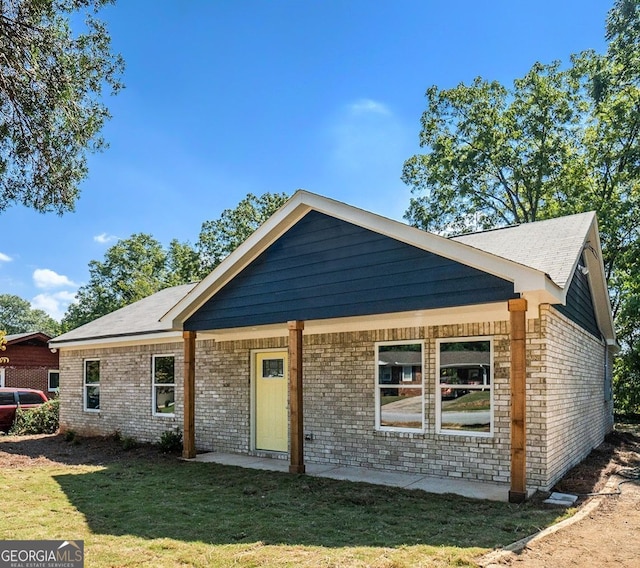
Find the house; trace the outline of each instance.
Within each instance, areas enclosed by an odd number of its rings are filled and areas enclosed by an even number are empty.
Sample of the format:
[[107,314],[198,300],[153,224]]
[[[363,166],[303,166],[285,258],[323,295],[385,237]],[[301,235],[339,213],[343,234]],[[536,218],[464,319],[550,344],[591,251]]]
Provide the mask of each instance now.
[[304,473],[306,464],[334,464],[503,484],[511,502],[521,502],[533,489],[547,489],[602,441],[613,425],[610,360],[617,348],[604,273],[596,216],[588,213],[452,238],[437,236],[318,195],[300,191],[200,283],[170,288],[51,340],[60,353],[62,427],[82,433],[107,434],[116,430],[141,440],[157,441],[164,431],[183,428],[185,458],[205,450],[287,459],[290,472]]
[[48,343],[51,338],[49,335],[39,332],[31,332],[27,333],[6,335],[6,350],[2,352],[2,357],[8,358],[8,362],[4,363],[0,361],[0,387],[23,387],[41,390],[50,397],[54,396],[58,391],[59,375],[59,355],[56,350],[50,350]]

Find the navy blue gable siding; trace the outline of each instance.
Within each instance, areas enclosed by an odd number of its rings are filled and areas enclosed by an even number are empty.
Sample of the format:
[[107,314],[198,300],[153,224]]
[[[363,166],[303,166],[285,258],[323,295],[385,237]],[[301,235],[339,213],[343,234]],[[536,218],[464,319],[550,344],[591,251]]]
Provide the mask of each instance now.
[[[567,295],[566,305],[558,304],[554,305],[560,312],[597,338],[601,337],[592,300],[592,296],[587,275],[583,274],[581,270],[577,269],[574,274]],[[581,256],[580,265],[585,266],[584,258]]]
[[466,305],[507,300],[517,297],[510,282],[349,223],[312,211],[297,223],[211,298],[185,322],[184,329],[193,331],[219,329],[303,320],[334,318]]

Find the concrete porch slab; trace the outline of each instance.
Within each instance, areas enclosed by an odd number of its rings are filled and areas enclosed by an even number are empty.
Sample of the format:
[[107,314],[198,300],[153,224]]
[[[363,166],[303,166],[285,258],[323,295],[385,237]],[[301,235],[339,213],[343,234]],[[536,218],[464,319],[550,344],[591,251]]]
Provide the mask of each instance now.
[[[451,493],[471,498],[508,502],[509,485],[505,484],[491,483],[443,478],[358,467],[349,467],[327,464],[311,464],[306,464],[306,474],[312,476],[321,477],[412,489],[439,494]],[[289,464],[287,460],[226,453],[210,452],[196,455],[196,458],[187,461],[207,462],[261,470],[288,472]]]

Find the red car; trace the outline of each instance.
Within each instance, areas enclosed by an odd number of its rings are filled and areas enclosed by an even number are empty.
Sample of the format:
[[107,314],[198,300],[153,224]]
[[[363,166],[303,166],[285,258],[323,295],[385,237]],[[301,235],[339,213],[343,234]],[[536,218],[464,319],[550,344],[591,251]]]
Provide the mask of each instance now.
[[47,396],[40,390],[25,388],[0,387],[0,430],[5,432],[9,431],[14,421],[17,407],[28,409],[36,407],[42,404],[48,400]]

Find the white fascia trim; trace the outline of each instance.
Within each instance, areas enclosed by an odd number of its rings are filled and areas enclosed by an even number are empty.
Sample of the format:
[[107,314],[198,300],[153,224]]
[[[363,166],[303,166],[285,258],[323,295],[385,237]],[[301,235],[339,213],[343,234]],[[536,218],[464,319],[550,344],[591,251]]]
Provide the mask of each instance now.
[[[374,330],[478,323],[509,320],[508,303],[504,302],[427,310],[372,315],[320,320],[309,320],[304,322],[304,335],[311,335]],[[197,339],[201,340],[212,339],[219,342],[252,339],[259,339],[288,336],[287,322],[280,324],[274,324],[261,326],[202,332],[197,332]]]
[[[584,252],[586,268],[589,270],[588,277],[592,293],[592,298],[600,331],[604,334],[608,342],[610,340],[617,345],[615,329],[608,287],[604,267],[601,245],[597,223],[597,219],[595,216],[584,244]],[[587,247],[588,243],[595,251],[595,255]]]
[[558,297],[562,292],[561,288],[551,282],[547,275],[537,270],[502,258],[462,243],[423,231],[414,227],[300,189],[275,213],[213,271],[162,317],[160,321],[170,321],[173,329],[182,329],[183,322],[205,303],[213,295],[312,209],[416,247],[442,256],[512,282],[516,293],[537,290],[549,291],[549,296],[545,301],[552,303],[558,301]]
[[216,292],[232,279],[244,268],[306,214],[311,209],[304,206],[303,198],[308,192],[298,191],[277,211],[266,221],[245,241],[218,265],[219,266],[193,288],[187,295],[162,317],[159,321],[170,321],[173,328],[182,329],[183,322],[198,309]]
[[55,348],[66,351],[94,348],[126,347],[131,346],[179,342],[183,342],[182,331],[166,331],[168,332],[153,333],[124,336],[117,336],[97,338],[91,338],[60,342],[51,341],[49,344],[50,348]]

